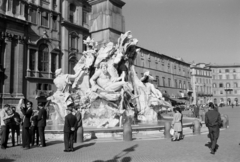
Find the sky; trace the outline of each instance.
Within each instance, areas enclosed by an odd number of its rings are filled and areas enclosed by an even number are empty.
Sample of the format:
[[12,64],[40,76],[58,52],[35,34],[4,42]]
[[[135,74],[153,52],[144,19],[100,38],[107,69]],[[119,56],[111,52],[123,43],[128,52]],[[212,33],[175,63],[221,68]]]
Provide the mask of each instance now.
[[228,64],[240,63],[240,0],[122,0],[126,3],[123,9],[123,15],[125,18],[125,30],[132,32],[133,37],[139,40],[139,46],[163,54],[174,57],[181,57],[187,62],[203,63]]

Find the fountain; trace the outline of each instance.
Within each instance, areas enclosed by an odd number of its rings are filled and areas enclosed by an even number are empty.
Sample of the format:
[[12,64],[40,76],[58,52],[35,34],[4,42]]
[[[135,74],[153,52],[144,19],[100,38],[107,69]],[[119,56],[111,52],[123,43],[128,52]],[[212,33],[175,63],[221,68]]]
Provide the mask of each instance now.
[[97,43],[89,37],[83,42],[87,45],[87,50],[83,52],[83,55],[74,67],[75,75],[63,74],[61,69],[57,69],[55,73],[56,78],[53,80],[58,90],[51,96],[47,99],[51,101],[52,109],[50,116],[50,120],[47,129],[62,129],[65,115],[65,111],[68,105],[73,105],[74,108],[81,109],[83,120],[83,127],[86,128],[90,127],[95,128],[111,128],[121,126],[121,122],[123,114],[131,117],[137,125],[148,125],[149,123],[157,125],[162,122],[158,120],[158,112],[164,107],[171,107],[171,103],[165,102],[161,92],[150,82],[154,79],[148,71],[144,73],[144,75],[140,80],[135,72],[134,63],[136,56],[140,54],[140,49],[136,48],[138,40],[133,37],[130,31],[120,36],[116,45],[111,42],[99,48]]

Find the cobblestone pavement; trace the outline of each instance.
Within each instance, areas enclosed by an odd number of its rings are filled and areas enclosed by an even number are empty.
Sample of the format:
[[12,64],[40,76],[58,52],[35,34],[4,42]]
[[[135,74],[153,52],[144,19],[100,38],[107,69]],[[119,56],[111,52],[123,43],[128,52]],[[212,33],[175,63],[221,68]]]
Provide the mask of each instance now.
[[185,132],[183,134],[187,134],[183,141],[172,142],[168,139],[166,139],[147,137],[129,142],[124,142],[120,140],[90,141],[80,144],[75,144],[75,152],[67,153],[63,153],[63,144],[62,140],[48,141],[46,148],[40,148],[34,147],[28,150],[23,150],[20,146],[14,147],[10,147],[5,150],[0,150],[0,162],[10,162],[14,161],[25,162],[76,162],[74,161],[83,162],[162,162],[160,161],[167,162],[206,162],[235,162],[240,161],[240,119],[239,117],[240,113],[240,107],[234,107],[234,109],[228,107],[220,108],[220,113],[229,115],[230,124],[229,128],[221,131],[219,140],[218,141],[219,147],[215,155],[210,154],[210,149],[204,144],[207,144],[209,140],[206,132],[197,136],[193,136]]

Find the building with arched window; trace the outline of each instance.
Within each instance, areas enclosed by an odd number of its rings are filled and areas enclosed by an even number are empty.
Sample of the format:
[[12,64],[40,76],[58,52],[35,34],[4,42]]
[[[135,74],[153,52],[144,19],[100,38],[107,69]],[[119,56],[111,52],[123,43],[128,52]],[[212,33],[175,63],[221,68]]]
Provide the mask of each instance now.
[[4,84],[0,84],[0,99],[1,105],[8,103],[12,105],[17,104],[20,98],[25,98],[33,102],[35,108],[38,102],[46,103],[46,97],[51,94],[53,87],[53,83],[54,73],[57,68],[61,67],[61,60],[62,54],[60,48],[60,21],[61,17],[60,13],[60,4],[61,0],[36,0],[32,1],[14,0],[4,0],[0,5],[0,38],[0,55],[1,53],[0,64],[4,69],[4,78],[1,82]]
[[212,96],[213,94],[212,87],[216,87],[217,85],[212,83],[212,73],[210,68],[208,64],[202,63],[196,63],[198,64],[193,64],[190,66],[191,72],[191,80],[193,87],[193,95],[192,93],[193,99],[193,104],[206,104],[210,101],[212,101]]
[[220,85],[212,88],[214,89],[212,90],[216,91],[216,92],[213,97],[215,98],[216,103],[220,104],[221,103],[229,105],[234,104],[234,105],[239,104],[240,88],[239,86],[240,82],[240,64],[224,65],[218,65],[214,64],[210,66],[212,70],[213,80],[213,85]]

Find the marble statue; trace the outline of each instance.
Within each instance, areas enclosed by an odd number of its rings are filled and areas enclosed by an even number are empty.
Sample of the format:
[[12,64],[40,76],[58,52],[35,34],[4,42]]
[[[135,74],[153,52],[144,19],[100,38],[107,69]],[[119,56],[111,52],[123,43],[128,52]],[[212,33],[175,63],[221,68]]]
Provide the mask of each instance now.
[[79,60],[74,68],[75,74],[71,75],[62,73],[61,69],[56,70],[54,82],[58,90],[49,98],[55,106],[55,108],[61,119],[64,119],[65,110],[68,104],[74,104],[74,107],[82,110],[83,122],[83,126],[104,127],[108,127],[121,126],[121,119],[122,115],[134,116],[134,112],[139,114],[139,120],[150,121],[157,120],[157,112],[164,106],[169,106],[169,104],[164,100],[160,91],[154,87],[151,81],[153,78],[149,72],[145,72],[143,78],[139,79],[135,71],[134,62],[136,56],[140,54],[140,49],[136,48],[138,40],[133,37],[130,31],[128,31],[120,36],[116,45],[110,42],[98,49],[98,45],[94,40],[89,37],[83,42],[87,45],[87,49]]

